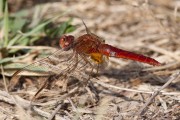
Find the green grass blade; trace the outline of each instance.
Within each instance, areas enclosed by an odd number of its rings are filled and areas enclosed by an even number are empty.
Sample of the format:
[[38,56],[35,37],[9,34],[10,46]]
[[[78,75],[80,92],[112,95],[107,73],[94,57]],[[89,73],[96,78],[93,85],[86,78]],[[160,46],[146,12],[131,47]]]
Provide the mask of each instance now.
[[16,42],[17,41],[23,36],[20,34],[17,35],[12,39],[11,40],[10,42],[9,40],[8,47],[13,46]]
[[50,69],[46,68],[32,64],[31,67],[27,67],[27,64],[23,63],[12,63],[4,65],[4,69],[17,69],[15,70],[25,68],[23,69],[27,71],[40,72],[48,72],[49,70]]
[[25,56],[22,56],[18,57],[14,57],[16,58],[12,57],[8,57],[1,59],[0,60],[0,64],[2,64],[16,60],[24,57]]
[[48,24],[53,21],[63,16],[66,12],[53,18],[48,20],[49,21],[47,21],[43,23],[42,23],[33,29],[29,32],[24,34],[25,37],[31,36],[32,34],[36,33],[42,29]]
[[4,0],[0,0],[0,17],[3,13],[3,8],[4,2],[3,4]]
[[8,43],[8,39],[9,25],[9,19],[8,15],[9,17],[8,10],[8,5],[6,0],[5,7],[4,20],[4,27],[3,25],[4,29],[4,47],[7,47]]

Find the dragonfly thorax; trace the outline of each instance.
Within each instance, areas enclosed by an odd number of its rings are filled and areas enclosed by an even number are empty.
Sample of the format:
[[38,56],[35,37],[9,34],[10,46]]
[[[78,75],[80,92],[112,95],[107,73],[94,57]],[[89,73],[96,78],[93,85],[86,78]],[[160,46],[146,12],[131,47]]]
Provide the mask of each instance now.
[[70,35],[66,36],[67,35],[64,35],[60,38],[59,43],[60,47],[65,51],[69,50],[71,47],[72,49],[72,47],[74,43],[74,36]]

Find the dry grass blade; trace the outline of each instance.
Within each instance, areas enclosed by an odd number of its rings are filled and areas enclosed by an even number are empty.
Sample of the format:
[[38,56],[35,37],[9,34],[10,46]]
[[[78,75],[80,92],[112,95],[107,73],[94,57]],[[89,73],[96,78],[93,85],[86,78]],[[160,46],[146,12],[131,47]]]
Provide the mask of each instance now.
[[62,106],[61,101],[65,99],[73,94],[79,90],[79,88],[77,87],[75,88],[68,92],[69,93],[65,95],[60,97],[58,101],[60,102],[58,106],[57,107],[53,112],[48,118],[48,120],[50,120],[54,119],[55,116],[61,107]]
[[[33,109],[35,112],[42,116],[47,118],[51,117],[51,114],[38,108],[34,106]],[[60,116],[56,116],[56,119],[61,120],[67,120],[65,118]]]
[[105,116],[107,114],[109,105],[111,101],[111,98],[106,97],[104,98],[100,101],[99,107],[98,105],[97,109],[95,113],[97,114],[95,118],[95,120],[102,120]]
[[180,62],[178,60],[177,62],[169,63],[162,66],[155,67],[151,68],[145,68],[141,71],[150,71],[163,70],[174,67],[178,68],[176,67],[180,66]]
[[57,49],[51,47],[45,46],[10,46],[6,48],[9,49],[27,49],[40,50],[49,50],[53,51]]
[[5,76],[4,75],[4,70],[2,64],[1,66],[1,70],[3,78],[4,86],[6,91],[8,91],[8,89]]
[[[110,88],[120,90],[132,92],[143,93],[148,94],[152,94],[155,92],[151,91],[137,90],[133,89],[125,88],[112,85],[104,83],[105,82],[98,81],[98,79],[92,79],[90,80],[106,88]],[[178,92],[164,92],[158,91],[162,93],[160,94],[167,95],[180,95],[180,93]]]
[[[25,119],[30,120],[34,119],[33,118],[30,114],[26,112],[24,108],[21,106],[23,104],[21,103],[20,102],[16,100],[16,97],[15,99],[12,95],[11,98],[14,102],[16,106],[16,113],[18,113],[20,116],[17,117],[21,120]],[[19,114],[19,113],[20,113],[21,114]]]
[[143,115],[145,111],[145,110],[149,104],[150,105],[153,101],[153,100],[160,92],[162,90],[167,87],[168,87],[169,84],[173,81],[179,78],[180,76],[180,71],[178,71],[178,72],[170,76],[168,81],[159,89],[153,93],[153,94],[145,104],[139,111],[138,115]]
[[[83,118],[81,114],[75,106],[70,98],[68,98],[68,100],[70,103],[72,107],[73,111],[75,111],[77,116],[75,116],[75,119],[77,119],[83,120]],[[78,118],[76,118],[76,117],[77,117]]]
[[55,119],[55,116],[62,106],[60,103],[55,110],[53,112],[48,118],[48,120],[52,120]]
[[163,54],[172,58],[173,58],[179,62],[180,62],[180,56],[179,56],[175,54],[173,53],[175,52],[171,52],[164,49],[158,47],[154,45],[149,45],[147,46],[148,48]]

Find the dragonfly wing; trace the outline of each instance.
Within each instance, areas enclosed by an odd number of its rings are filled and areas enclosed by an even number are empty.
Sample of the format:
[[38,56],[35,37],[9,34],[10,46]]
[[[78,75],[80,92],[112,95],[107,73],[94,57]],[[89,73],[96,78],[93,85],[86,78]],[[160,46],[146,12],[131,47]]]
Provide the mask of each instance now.
[[26,66],[14,73],[10,82],[9,86],[9,90],[11,91],[15,89],[18,84],[20,79],[25,76],[30,76],[35,77],[35,79],[39,78],[45,80],[49,79],[53,79],[52,82],[55,79],[59,80],[60,79],[66,77],[67,80],[70,77],[74,77],[77,79],[82,80],[86,78],[87,78],[86,71],[90,71],[88,70],[91,69],[91,65],[87,62],[88,61],[92,60],[86,56],[88,60],[86,61],[78,54],[73,51],[74,50],[65,51],[61,50],[57,50],[56,52],[49,56],[39,60],[31,64]]
[[73,65],[75,61],[73,61],[73,51],[66,51],[58,50],[51,55],[39,60],[34,62],[34,63],[28,65],[19,70],[14,73],[10,82],[9,89],[11,90],[18,84],[20,77],[25,76],[49,76],[54,75],[56,76],[61,74],[65,74],[68,70],[69,69],[73,67],[71,64],[73,63]]

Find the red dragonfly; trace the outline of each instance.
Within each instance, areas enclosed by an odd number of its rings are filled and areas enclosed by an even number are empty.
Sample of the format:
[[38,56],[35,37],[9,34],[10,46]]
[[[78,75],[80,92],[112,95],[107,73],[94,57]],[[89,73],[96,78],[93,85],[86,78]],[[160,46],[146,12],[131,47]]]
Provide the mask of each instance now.
[[[19,80],[18,79],[19,75],[23,74],[23,72],[29,71],[33,71],[33,69],[38,67],[35,72],[43,72],[47,73],[50,77],[46,78],[46,82],[47,81],[54,79],[62,79],[67,78],[71,76],[78,76],[78,80],[79,79],[83,78],[81,77],[82,71],[87,69],[87,66],[90,66],[92,69],[91,73],[92,72],[94,68],[94,64],[99,65],[105,62],[105,58],[112,57],[128,59],[145,63],[156,66],[158,66],[162,64],[160,63],[154,59],[149,57],[120,49],[104,43],[106,42],[101,38],[94,34],[90,32],[84,22],[83,23],[86,29],[87,34],[85,34],[75,39],[75,37],[71,35],[63,35],[60,39],[59,44],[62,49],[58,50],[53,54],[43,59],[33,63],[14,73],[14,74],[10,83],[10,90],[14,89],[14,87],[18,84]],[[39,93],[42,89],[41,89],[37,92]]]
[[83,22],[84,25],[86,29],[87,34],[85,34],[79,37],[75,40],[74,36],[70,35],[66,36],[67,35],[62,36],[59,43],[61,48],[65,51],[67,51],[71,49],[73,49],[74,52],[82,56],[90,56],[92,60],[93,60],[99,64],[101,64],[103,61],[103,56],[111,57],[122,58],[128,59],[145,63],[156,66],[160,66],[162,64],[160,63],[154,59],[143,55],[127,51],[117,48],[107,44],[105,44],[105,41],[96,35],[90,32],[87,27],[85,23]]

